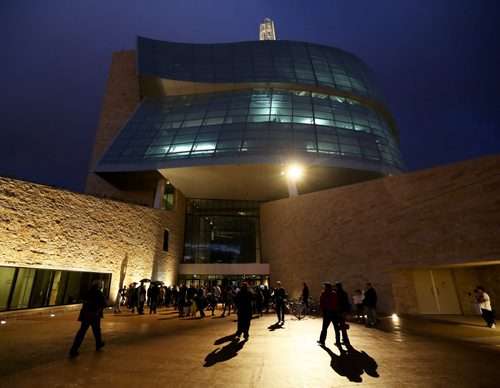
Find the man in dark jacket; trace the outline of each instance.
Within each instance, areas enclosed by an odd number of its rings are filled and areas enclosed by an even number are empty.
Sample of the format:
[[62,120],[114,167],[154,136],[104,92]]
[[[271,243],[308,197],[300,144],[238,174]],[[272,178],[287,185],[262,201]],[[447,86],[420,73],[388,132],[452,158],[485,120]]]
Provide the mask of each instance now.
[[103,316],[103,310],[106,306],[106,302],[103,294],[101,291],[101,280],[94,280],[91,287],[85,296],[84,301],[78,320],[81,321],[81,326],[76,335],[72,346],[69,352],[69,357],[75,357],[79,355],[78,350],[90,325],[91,327],[95,338],[96,348],[97,351],[101,349],[106,343],[102,341],[101,334],[100,321]]
[[284,324],[285,316],[285,308],[287,295],[285,290],[282,286],[281,281],[277,281],[277,285],[275,289],[274,290],[274,300],[276,308],[276,311],[278,319],[278,324]]
[[246,341],[249,336],[249,330],[253,307],[252,304],[254,298],[253,294],[248,287],[248,283],[244,282],[243,283],[239,291],[236,295],[234,299],[237,309],[237,313],[238,319],[236,336],[239,337],[242,333]]
[[364,305],[367,318],[367,326],[374,326],[379,321],[375,310],[377,301],[377,294],[375,290],[372,286],[370,282],[366,284],[367,289],[364,293],[363,305]]
[[323,318],[322,329],[320,334],[320,338],[317,342],[321,345],[325,345],[327,335],[327,331],[331,322],[334,327],[336,339],[336,345],[340,347],[340,337],[339,322],[340,306],[337,293],[335,292],[331,283],[325,282],[323,285],[323,290],[320,296],[320,308],[322,312]]

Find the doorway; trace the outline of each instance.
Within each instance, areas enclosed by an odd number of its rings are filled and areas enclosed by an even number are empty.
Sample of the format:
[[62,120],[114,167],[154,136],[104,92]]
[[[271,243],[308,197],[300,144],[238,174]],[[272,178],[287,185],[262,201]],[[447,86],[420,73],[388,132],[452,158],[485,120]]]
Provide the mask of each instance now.
[[462,314],[454,279],[451,270],[447,269],[435,269],[431,270],[413,270],[413,277],[415,286],[418,305],[420,314]]

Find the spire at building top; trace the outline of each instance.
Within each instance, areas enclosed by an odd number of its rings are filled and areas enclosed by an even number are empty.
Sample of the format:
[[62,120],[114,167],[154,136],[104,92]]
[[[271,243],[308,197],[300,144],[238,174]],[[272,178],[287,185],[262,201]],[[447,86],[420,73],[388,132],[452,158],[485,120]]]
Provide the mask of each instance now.
[[275,30],[273,21],[269,18],[265,18],[261,24],[260,23],[259,40],[276,40]]

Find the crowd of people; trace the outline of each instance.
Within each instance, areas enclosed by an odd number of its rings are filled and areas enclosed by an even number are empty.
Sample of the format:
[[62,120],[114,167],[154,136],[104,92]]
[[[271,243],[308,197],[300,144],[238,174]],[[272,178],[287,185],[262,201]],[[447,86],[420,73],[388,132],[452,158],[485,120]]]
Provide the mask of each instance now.
[[[265,285],[250,285],[246,282],[228,284],[222,287],[216,282],[213,286],[195,285],[164,286],[162,282],[150,282],[147,289],[145,280],[122,288],[119,292],[114,311],[116,313],[121,312],[120,307],[126,306],[131,313],[145,314],[145,306],[149,307],[149,314],[156,314],[159,308],[172,307],[178,311],[178,316],[196,318],[198,314],[202,319],[209,311],[213,317],[218,309],[222,311],[221,317],[229,316],[232,312],[237,315],[237,324],[236,337],[244,336],[246,341],[249,337],[249,330],[252,317],[261,316],[272,306],[277,316],[277,325],[284,325],[288,295],[280,280],[273,289]],[[366,290],[357,289],[351,299],[340,282],[335,283],[325,282],[319,298],[319,305],[323,319],[318,344],[324,347],[330,323],[334,329],[336,346],[351,346],[348,334],[349,325],[346,320],[351,313],[355,321],[363,323],[371,328],[381,321],[376,313],[377,293],[371,283],[366,283]],[[81,323],[69,353],[72,358],[78,355],[78,350],[89,327],[91,327],[96,341],[96,350],[100,350],[105,344],[101,337],[100,323],[105,305],[105,300],[101,290],[102,283],[98,280],[93,282],[86,296],[78,319]],[[491,328],[495,328],[494,316],[489,296],[481,285],[474,289],[475,301],[487,325]],[[301,298],[307,310],[309,306],[309,286],[304,282]]]
[[[156,314],[158,308],[171,307],[178,311],[178,317],[205,317],[207,312],[213,316],[219,307],[222,311],[221,316],[227,316],[238,311],[236,296],[242,288],[235,283],[222,287],[217,283],[211,287],[204,285],[182,285],[165,286],[158,282],[153,282],[146,288],[145,282],[140,282],[140,284],[134,283],[127,287],[123,287],[120,292],[118,305],[127,307],[131,313],[145,314],[145,307],[149,307],[149,314]],[[260,315],[269,311],[269,306],[274,296],[266,285],[250,286],[246,284],[252,294],[252,313]],[[115,308],[115,312],[122,312]]]

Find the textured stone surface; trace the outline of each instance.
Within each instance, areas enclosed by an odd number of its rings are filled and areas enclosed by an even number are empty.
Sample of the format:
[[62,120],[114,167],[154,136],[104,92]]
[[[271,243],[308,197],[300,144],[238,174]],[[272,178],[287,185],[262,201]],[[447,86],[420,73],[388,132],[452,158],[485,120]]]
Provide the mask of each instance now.
[[[417,172],[309,194],[267,203],[261,206],[261,233],[263,262],[269,263],[273,280],[280,278],[293,297],[300,294],[303,280],[309,283],[313,295],[319,293],[321,282],[341,280],[351,291],[364,287],[366,281],[372,281],[380,296],[380,309],[390,312],[398,306],[402,312],[416,312],[415,297],[411,277],[398,270],[462,264],[499,263],[500,257],[500,155],[493,156]],[[498,289],[499,285],[492,280],[488,287]],[[466,298],[462,289],[460,299]],[[473,285],[477,280],[469,276]],[[486,273],[493,272],[485,268]]]
[[95,139],[89,175],[87,180],[86,193],[123,200],[130,202],[152,206],[154,190],[135,190],[123,191],[116,188],[97,175],[92,172],[93,167],[110,145],[120,130],[138,106],[140,102],[139,82],[137,75],[135,51],[113,52],[112,62],[106,87],[102,108]]
[[[126,266],[125,283],[136,281],[144,277],[160,278],[170,285],[176,279],[178,263],[183,251],[184,217],[185,202],[181,195],[178,199],[174,211],[166,211],[73,193],[68,191],[6,178],[0,178],[0,265],[112,273],[111,296],[116,295],[122,263]],[[163,229],[169,229],[169,252],[163,251]]]

